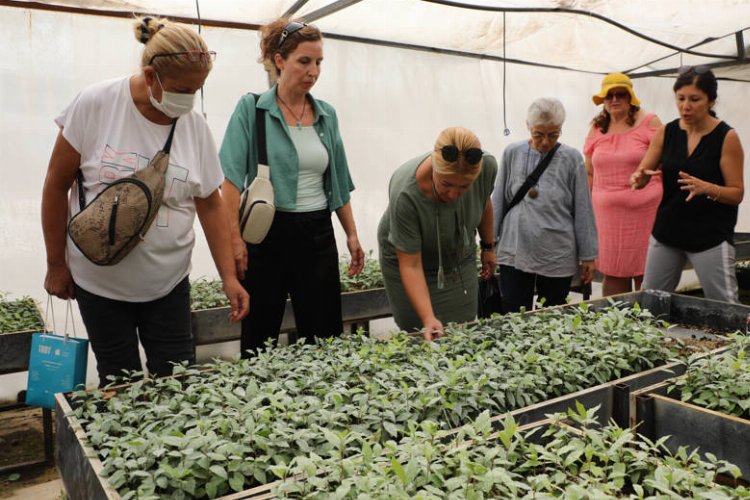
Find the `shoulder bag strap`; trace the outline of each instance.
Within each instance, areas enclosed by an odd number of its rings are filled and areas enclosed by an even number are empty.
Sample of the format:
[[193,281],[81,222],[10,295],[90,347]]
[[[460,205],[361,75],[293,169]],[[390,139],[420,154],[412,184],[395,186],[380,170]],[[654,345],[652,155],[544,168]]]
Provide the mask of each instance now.
[[[79,206],[80,210],[84,209],[86,205],[86,201],[84,187],[84,179],[83,174],[81,169],[79,168],[76,174],[76,180],[78,191]],[[170,130],[170,132],[163,148],[162,151],[167,154],[170,152],[177,121],[177,119],[175,119]]]
[[85,194],[83,184],[84,179],[82,171],[79,167],[76,174],[76,181],[78,189],[79,207],[80,211],[84,209],[86,204]]
[[527,193],[532,186],[538,183],[539,179],[551,162],[553,157],[560,146],[559,142],[539,163],[531,174],[527,177],[522,185],[516,193],[507,207],[503,215],[503,219],[511,209],[519,203]]
[[169,154],[170,152],[177,121],[177,119],[175,119],[172,126],[169,134],[164,146],[162,150],[164,153]]
[[[260,95],[252,93],[255,100],[255,120],[256,142],[258,149],[258,163],[264,165],[268,165],[265,123],[265,111],[257,106]],[[258,168],[258,175],[266,178],[270,178],[268,168]]]

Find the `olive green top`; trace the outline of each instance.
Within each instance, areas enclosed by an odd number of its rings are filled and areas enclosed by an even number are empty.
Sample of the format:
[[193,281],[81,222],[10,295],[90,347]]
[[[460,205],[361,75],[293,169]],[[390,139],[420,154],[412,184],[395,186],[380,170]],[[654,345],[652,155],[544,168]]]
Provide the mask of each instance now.
[[[454,203],[442,203],[431,199],[420,190],[416,180],[417,167],[430,153],[426,153],[408,161],[394,172],[389,185],[389,204],[381,219],[378,229],[379,254],[387,293],[396,322],[400,328],[409,331],[422,326],[406,295],[401,282],[396,249],[406,253],[420,253],[435,315],[442,322],[470,321],[476,317],[477,295],[476,231],[492,192],[498,169],[496,159],[491,155],[485,153],[481,171],[467,192]],[[445,277],[444,289],[437,289],[437,276],[439,264],[438,242],[440,246]],[[438,226],[441,235],[438,241]]]

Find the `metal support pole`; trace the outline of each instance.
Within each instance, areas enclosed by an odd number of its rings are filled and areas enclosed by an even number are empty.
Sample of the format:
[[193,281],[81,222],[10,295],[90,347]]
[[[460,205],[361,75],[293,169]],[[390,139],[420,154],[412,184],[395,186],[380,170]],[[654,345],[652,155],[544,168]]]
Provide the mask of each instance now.
[[636,432],[651,440],[655,440],[654,399],[649,395],[641,395],[636,398],[636,419],[637,425]]
[[619,383],[612,386],[612,418],[615,423],[622,428],[627,428],[629,425],[629,406],[630,388],[629,384]]
[[737,60],[744,60],[746,52],[745,50],[744,37],[742,30],[735,33],[735,37],[737,48]]
[[49,465],[54,465],[54,446],[53,425],[52,410],[43,407],[42,411],[44,440],[45,458],[45,463]]

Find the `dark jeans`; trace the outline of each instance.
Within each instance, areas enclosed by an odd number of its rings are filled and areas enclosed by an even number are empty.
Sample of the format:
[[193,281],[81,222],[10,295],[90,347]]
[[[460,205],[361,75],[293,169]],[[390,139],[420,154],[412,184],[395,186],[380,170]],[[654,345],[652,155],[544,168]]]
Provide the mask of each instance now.
[[195,345],[191,329],[190,310],[190,284],[187,276],[167,296],[148,302],[135,303],[109,299],[91,293],[76,285],[76,297],[79,307],[97,363],[100,385],[106,385],[108,375],[123,376],[122,370],[142,370],[138,346],[139,338],[146,355],[146,364],[149,374],[159,376],[172,375],[173,362],[187,361],[191,364],[195,364]]
[[326,209],[314,212],[300,213],[276,212],[273,223],[264,241],[257,245],[248,245],[248,270],[243,284],[250,295],[250,314],[242,321],[241,350],[243,358],[254,355],[247,350],[261,348],[268,338],[277,339],[283,317],[287,296],[291,297],[294,313],[297,334],[308,343],[313,343],[315,337],[337,336],[342,332],[341,291],[338,263],[338,256],[330,212]]
[[500,283],[503,313],[518,312],[523,306],[528,311],[532,310],[535,289],[539,298],[545,297],[544,306],[551,306],[564,304],[568,294],[572,277],[547,277],[536,274],[524,272],[510,266],[500,265]]

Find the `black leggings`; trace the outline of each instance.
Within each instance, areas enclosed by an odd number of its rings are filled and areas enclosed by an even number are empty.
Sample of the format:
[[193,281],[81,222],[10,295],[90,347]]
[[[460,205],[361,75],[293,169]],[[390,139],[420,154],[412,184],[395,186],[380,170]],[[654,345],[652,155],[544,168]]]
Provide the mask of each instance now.
[[273,223],[264,241],[257,245],[248,245],[248,270],[243,284],[250,295],[250,314],[242,321],[241,350],[243,357],[253,356],[248,350],[262,347],[269,337],[277,341],[284,312],[287,296],[291,297],[294,313],[297,334],[309,343],[314,342],[314,337],[338,336],[343,330],[341,307],[341,290],[338,266],[338,256],[330,212],[326,209],[313,212],[300,213],[276,212]]
[[76,285],[76,298],[96,360],[100,386],[107,384],[109,375],[122,376],[124,371],[140,371],[142,367],[138,346],[139,338],[146,355],[146,366],[150,375],[163,376],[171,375],[174,362],[188,361],[190,365],[195,363],[195,345],[191,330],[190,307],[190,281],[186,276],[164,297],[148,302],[128,302],[110,299],[93,294]]
[[523,272],[511,266],[500,265],[500,284],[502,299],[502,313],[517,312],[524,306],[528,312],[532,310],[534,294],[536,290],[539,299],[545,298],[544,306],[551,306],[564,304],[568,295],[572,277],[548,277],[537,274]]

